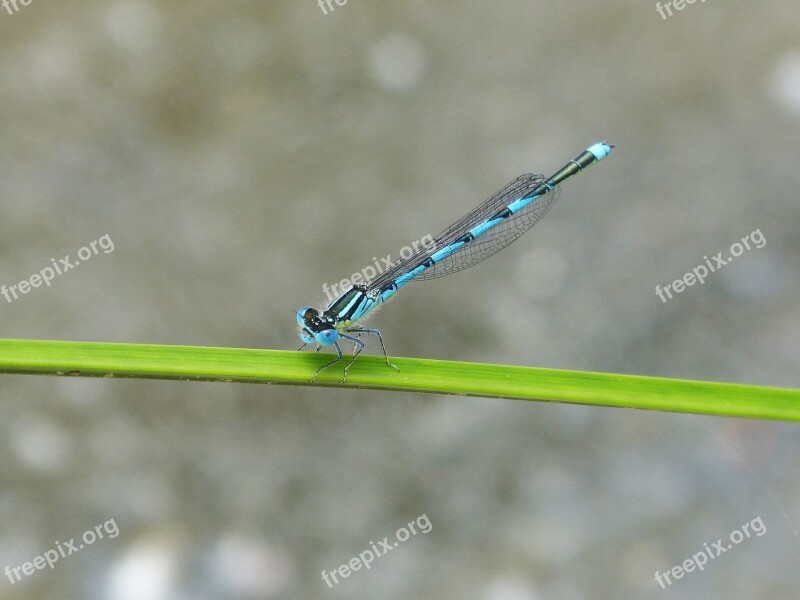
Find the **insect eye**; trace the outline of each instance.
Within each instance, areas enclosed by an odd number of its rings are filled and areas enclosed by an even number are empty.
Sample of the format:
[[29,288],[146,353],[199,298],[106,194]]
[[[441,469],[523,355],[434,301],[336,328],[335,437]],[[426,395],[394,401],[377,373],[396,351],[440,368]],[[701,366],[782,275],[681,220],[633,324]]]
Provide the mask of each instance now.
[[309,307],[301,307],[296,313],[297,317],[297,321],[299,325],[303,326],[311,322],[317,318],[318,313],[316,309]]

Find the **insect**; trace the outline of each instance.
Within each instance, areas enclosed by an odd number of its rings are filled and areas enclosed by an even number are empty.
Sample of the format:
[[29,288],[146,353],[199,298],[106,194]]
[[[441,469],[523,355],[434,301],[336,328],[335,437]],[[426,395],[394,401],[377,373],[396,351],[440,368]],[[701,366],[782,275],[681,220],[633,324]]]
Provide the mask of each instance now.
[[544,216],[557,199],[561,183],[609,155],[614,147],[606,141],[594,144],[551,176],[523,174],[442,232],[432,243],[418,248],[409,255],[394,262],[384,271],[365,283],[358,283],[337,297],[322,312],[310,307],[302,307],[296,313],[300,337],[303,342],[300,350],[313,343],[317,343],[317,350],[323,347],[333,346],[338,356],[318,369],[311,381],[315,380],[321,371],[340,361],[343,356],[339,341],[346,340],[353,344],[353,356],[345,367],[341,383],[346,382],[347,372],[366,345],[359,336],[372,335],[378,337],[387,365],[398,368],[390,362],[380,331],[364,328],[356,323],[392,297],[408,282],[437,278],[471,267],[498,252],[523,234]]

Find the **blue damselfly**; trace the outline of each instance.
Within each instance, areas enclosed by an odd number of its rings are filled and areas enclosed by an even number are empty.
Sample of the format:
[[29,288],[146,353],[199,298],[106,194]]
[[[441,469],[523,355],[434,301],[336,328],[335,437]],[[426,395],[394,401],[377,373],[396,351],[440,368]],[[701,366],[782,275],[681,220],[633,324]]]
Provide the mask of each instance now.
[[321,311],[306,306],[296,312],[303,347],[315,342],[318,349],[332,345],[338,356],[321,367],[314,373],[313,382],[321,371],[342,359],[342,353],[339,341],[343,339],[353,343],[353,356],[345,368],[342,383],[346,380],[348,370],[365,346],[359,336],[366,334],[375,335],[379,340],[388,366],[396,368],[389,359],[379,330],[363,328],[356,323],[389,299],[407,282],[437,278],[465,269],[482,261],[504,248],[528,230],[545,215],[558,197],[559,184],[609,155],[614,146],[605,141],[593,145],[549,177],[531,174],[522,175],[445,230],[430,244],[418,248],[411,254],[394,262],[384,271],[367,282],[355,284],[332,301]]

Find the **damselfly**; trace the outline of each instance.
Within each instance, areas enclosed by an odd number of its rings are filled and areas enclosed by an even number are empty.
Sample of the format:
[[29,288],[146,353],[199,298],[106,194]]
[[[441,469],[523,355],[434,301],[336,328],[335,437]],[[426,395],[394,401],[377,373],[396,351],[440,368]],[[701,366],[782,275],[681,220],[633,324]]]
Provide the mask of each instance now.
[[318,349],[332,345],[338,356],[321,367],[314,373],[313,382],[322,370],[338,362],[343,356],[339,341],[343,339],[353,343],[353,356],[345,368],[342,383],[346,380],[348,370],[365,346],[359,336],[367,334],[377,336],[388,365],[394,367],[389,360],[381,334],[378,330],[364,328],[356,324],[373,310],[388,300],[403,286],[410,281],[432,279],[451,274],[479,263],[504,248],[528,230],[544,216],[557,199],[560,184],[589,166],[608,156],[614,146],[605,141],[593,145],[548,178],[542,175],[527,174],[520,176],[445,230],[432,243],[418,248],[409,255],[394,262],[384,271],[365,283],[358,283],[334,299],[322,312],[310,307],[303,307],[296,312],[302,343],[300,350],[315,342]]

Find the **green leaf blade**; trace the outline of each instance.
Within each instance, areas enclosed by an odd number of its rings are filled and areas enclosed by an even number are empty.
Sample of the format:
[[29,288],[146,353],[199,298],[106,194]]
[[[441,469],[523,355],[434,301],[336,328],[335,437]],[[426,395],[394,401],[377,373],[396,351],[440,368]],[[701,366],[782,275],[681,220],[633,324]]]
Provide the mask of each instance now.
[[331,354],[257,349],[67,341],[0,339],[0,373],[210,381],[359,388],[528,400],[538,400],[740,417],[800,421],[800,390],[761,386],[543,368],[409,358],[391,358],[401,372],[388,368],[382,356],[360,356],[349,371],[346,384],[339,383],[345,361],[321,372],[316,382],[310,382],[315,370],[333,358]]

